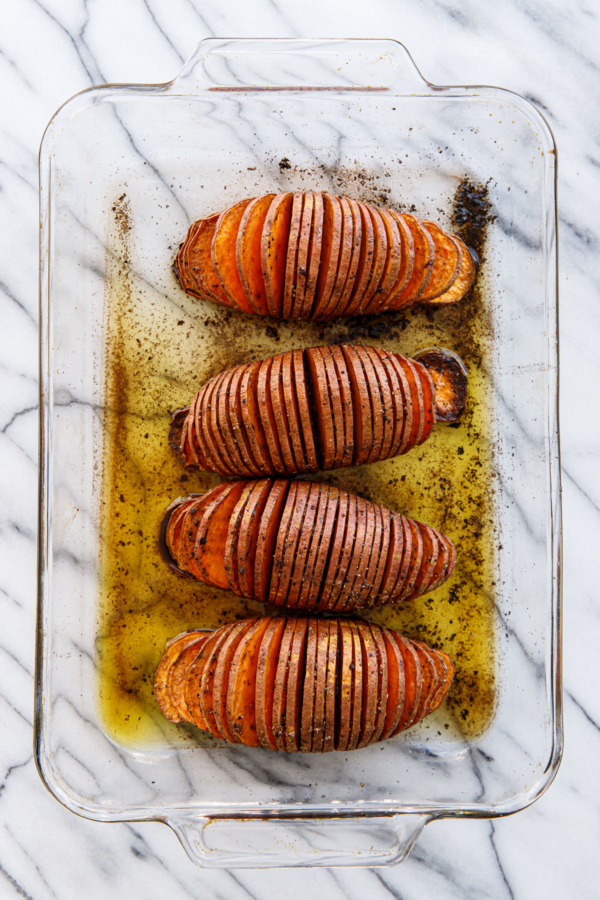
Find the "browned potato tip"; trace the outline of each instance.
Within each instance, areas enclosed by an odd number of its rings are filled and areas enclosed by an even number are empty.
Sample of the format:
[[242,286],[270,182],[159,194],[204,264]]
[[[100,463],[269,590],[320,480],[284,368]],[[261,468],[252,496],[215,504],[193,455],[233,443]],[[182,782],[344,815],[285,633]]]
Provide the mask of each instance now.
[[244,312],[284,319],[305,319],[320,320],[398,310],[417,303],[439,306],[459,301],[474,283],[477,269],[475,256],[458,237],[448,234],[434,223],[388,209],[323,192],[309,191],[266,195],[240,201],[230,208],[193,222],[172,266],[178,281],[187,294]]
[[160,538],[163,554],[174,570],[215,587],[232,590],[238,595],[289,609],[351,613],[359,609],[380,607],[413,599],[438,587],[452,575],[456,556],[453,542],[435,529],[336,487],[314,482],[261,479],[223,483],[204,494],[176,500],[167,510],[162,525]]
[[185,721],[230,743],[289,752],[347,751],[388,739],[413,726],[439,707],[447,694],[456,671],[449,655],[384,627],[362,621],[268,616],[228,624],[209,634],[196,632],[182,635],[169,644],[155,676],[155,696],[164,715],[173,722]]
[[186,409],[176,411],[168,440],[184,465],[231,476],[292,475],[361,464],[399,456],[427,439],[436,421],[456,422],[464,409],[467,387],[466,369],[458,357],[446,350],[428,351],[414,359],[375,347],[355,345],[333,345],[286,351],[259,362],[239,366],[223,372],[205,384]]

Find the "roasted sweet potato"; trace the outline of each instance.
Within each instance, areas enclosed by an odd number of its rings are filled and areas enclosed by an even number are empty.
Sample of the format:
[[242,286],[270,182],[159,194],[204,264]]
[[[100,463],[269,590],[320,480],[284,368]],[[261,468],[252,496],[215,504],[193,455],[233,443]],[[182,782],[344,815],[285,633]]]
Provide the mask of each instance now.
[[176,257],[173,268],[182,287],[191,295],[249,313],[285,319],[326,319],[400,309],[415,303],[442,305],[459,301],[472,286],[476,273],[476,258],[460,239],[443,231],[438,225],[399,212],[324,192],[273,194],[238,202],[232,207],[193,223]]
[[[185,691],[190,713],[188,720],[203,730],[232,743],[290,752],[323,752],[361,748],[393,736],[414,725],[438,707],[448,693],[455,672],[449,655],[378,625],[357,620],[280,617],[263,617],[226,625],[206,637],[191,666],[185,672]],[[191,647],[198,643],[198,632],[181,636],[168,646],[155,678],[155,696],[165,716],[177,722],[164,695],[172,690],[174,647]]]
[[[176,572],[193,576],[217,587],[232,589],[242,596],[288,608],[315,611],[338,611],[347,613],[412,599],[442,584],[452,573],[455,555],[451,540],[435,529],[331,485],[307,481],[262,480],[234,481],[215,487],[201,497],[184,498],[169,506],[161,530],[162,551]],[[170,527],[173,517],[178,521],[175,529]]]
[[256,363],[238,366],[217,375],[201,388],[187,410],[178,410],[172,418],[170,444],[186,467],[198,467],[224,475],[250,476],[299,474],[372,462],[401,454],[426,441],[436,421],[453,422],[459,419],[466,404],[467,372],[461,360],[449,350],[430,349],[410,359],[393,352],[358,344],[309,348],[285,352]]

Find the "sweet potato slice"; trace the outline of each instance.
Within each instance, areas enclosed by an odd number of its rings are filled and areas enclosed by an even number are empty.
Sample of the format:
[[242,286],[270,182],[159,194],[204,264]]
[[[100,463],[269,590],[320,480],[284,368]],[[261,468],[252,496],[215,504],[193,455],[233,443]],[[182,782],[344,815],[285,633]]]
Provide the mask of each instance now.
[[327,501],[323,516],[323,523],[320,529],[319,542],[313,570],[308,587],[308,594],[304,604],[307,609],[316,610],[320,608],[319,599],[325,571],[331,550],[339,504],[340,492],[333,488],[320,485],[321,491],[325,496]]
[[332,536],[329,556],[327,560],[319,597],[319,609],[328,610],[334,607],[333,593],[336,588],[336,579],[345,545],[349,505],[349,494],[340,494],[338,505],[338,510],[335,525]]
[[308,470],[312,472],[318,470],[318,463],[307,389],[307,376],[305,365],[304,354],[302,350],[294,350],[292,354],[292,361],[293,377],[300,421],[302,439]]
[[[310,483],[304,482],[297,482],[291,487],[286,506],[286,511],[295,486],[296,487],[294,503],[286,537],[284,543],[278,540],[273,565],[279,575],[276,589],[272,580],[269,601],[278,606],[286,606],[289,592],[294,576],[299,576],[296,567],[303,568],[304,561],[299,560],[299,543],[301,539],[305,521],[306,512],[309,507]],[[282,527],[285,516],[285,510],[282,518]]]
[[315,299],[312,316],[313,319],[319,319],[324,317],[337,278],[342,239],[342,209],[339,198],[324,191],[322,195],[324,216],[323,221],[323,233],[320,270],[318,275]]
[[224,588],[229,587],[225,565],[225,548],[230,519],[233,512],[245,488],[245,482],[233,482],[227,485],[227,489],[215,498],[209,509],[205,510],[195,541],[195,552],[198,569],[205,578],[213,585]]
[[367,577],[372,580],[372,586],[370,594],[366,598],[366,604],[370,607],[381,605],[381,594],[384,582],[384,577],[387,567],[387,561],[391,545],[391,524],[390,511],[376,504],[375,511],[378,520],[379,536],[379,547],[377,556],[372,552],[372,565]]
[[296,288],[297,264],[304,197],[303,193],[297,191],[293,196],[291,215],[287,248],[281,317],[285,319],[293,318],[294,314]]
[[227,723],[231,732],[246,746],[260,746],[256,722],[256,675],[261,642],[270,620],[269,616],[258,619],[244,635],[235,652],[229,673],[227,692]]
[[323,752],[326,729],[326,692],[330,631],[329,622],[317,619],[317,640],[315,666],[315,684],[313,721],[311,739],[311,752]]
[[275,681],[281,641],[286,621],[284,617],[275,617],[270,620],[263,636],[259,650],[256,679],[256,720],[257,734],[260,746],[276,751],[277,747],[273,733],[273,704],[275,689]]
[[274,358],[268,358],[261,363],[258,372],[256,395],[261,424],[265,435],[271,467],[271,471],[280,474],[285,474],[286,470],[281,451],[270,391],[271,371]]
[[346,580],[342,588],[342,603],[339,607],[340,611],[351,612],[362,607],[365,595],[369,593],[370,587],[366,581],[367,570],[369,566],[375,533],[375,516],[373,504],[358,497],[357,502],[357,534]]
[[225,375],[224,371],[208,382],[206,391],[199,399],[199,419],[197,427],[199,432],[202,431],[206,446],[209,460],[212,464],[212,470],[221,474],[230,475],[235,474],[235,469],[231,461],[226,454],[223,440],[218,427],[217,415],[218,405],[218,388]]
[[213,404],[216,414],[215,421],[223,450],[223,454],[234,472],[239,475],[248,475],[252,474],[247,468],[243,457],[239,449],[230,424],[229,411],[229,406],[231,402],[231,387],[233,378],[236,373],[236,368],[225,371],[215,392]]
[[362,242],[362,216],[357,202],[347,197],[347,202],[352,221],[348,220],[347,229],[349,234],[352,228],[352,243],[349,264],[344,285],[336,306],[330,311],[330,318],[347,315],[346,311],[354,290],[359,267]]
[[271,482],[270,491],[261,517],[256,544],[256,550],[254,572],[254,598],[265,602],[269,594],[271,577],[276,575],[273,569],[273,557],[280,529],[282,516],[291,482],[282,480]]
[[313,577],[313,567],[309,563],[314,543],[319,543],[322,523],[318,515],[323,492],[321,484],[308,484],[306,504],[303,521],[300,528],[296,553],[293,560],[293,566],[286,603],[286,609],[302,608],[300,597],[306,588],[310,587]]
[[337,317],[351,264],[354,230],[352,212],[348,200],[344,197],[338,197],[341,213],[341,219],[340,223],[341,235],[337,271],[329,299],[321,314],[321,318],[328,319]]
[[353,686],[354,648],[351,623],[345,620],[338,620],[339,630],[338,634],[340,662],[339,667],[339,678],[337,694],[337,711],[335,733],[335,750],[344,751],[348,749],[353,711]]
[[387,309],[387,302],[389,298],[401,292],[408,282],[411,274],[414,260],[414,250],[412,244],[412,236],[403,219],[398,215],[394,215],[389,209],[380,208],[379,213],[383,221],[387,236],[388,253],[386,264],[378,291],[373,299],[378,301],[376,305],[372,302],[371,311],[377,313]]
[[255,311],[245,293],[244,288],[239,276],[236,257],[236,247],[239,228],[246,207],[251,203],[251,199],[244,199],[221,213],[217,222],[211,246],[211,254],[212,264],[218,276],[223,290],[233,306],[248,314]]
[[419,641],[420,650],[427,655],[434,669],[434,683],[422,712],[421,718],[425,717],[441,702],[440,693],[444,691],[447,673],[447,667],[445,659],[433,649],[420,642]]
[[244,474],[259,475],[264,471],[252,451],[249,434],[244,426],[242,406],[241,388],[244,375],[249,367],[242,365],[234,368],[229,388],[229,400],[227,410],[227,420],[234,441],[242,458],[244,467]]
[[385,532],[388,542],[388,547],[384,569],[378,594],[381,605],[387,604],[393,595],[393,591],[399,576],[404,552],[404,530],[401,516],[390,511],[384,511],[385,525]]
[[382,735],[386,719],[388,704],[389,679],[388,666],[388,660],[386,647],[381,626],[369,622],[369,626],[373,640],[375,644],[377,655],[377,666],[378,680],[376,706],[376,714],[374,728],[371,739],[371,743],[379,741]]
[[425,429],[425,413],[423,403],[423,393],[421,383],[415,367],[413,363],[409,358],[396,354],[397,361],[405,372],[410,394],[410,402],[413,413],[413,422],[411,431],[408,437],[408,448],[411,448],[418,443]]
[[368,459],[373,443],[373,424],[371,407],[368,388],[363,368],[355,348],[348,345],[342,345],[342,350],[346,363],[351,387],[354,430],[354,446],[353,465],[360,465]]
[[293,456],[293,468],[289,469],[292,472],[305,473],[311,470],[306,458],[302,437],[302,428],[293,368],[294,353],[303,351],[288,351],[282,354],[281,375],[282,405],[285,411],[286,423]]
[[220,629],[213,633],[202,646],[188,670],[184,689],[185,703],[190,715],[190,722],[205,732],[211,733],[210,725],[203,716],[200,701],[200,688],[203,671],[209,660],[215,645],[219,643],[221,639]]
[[198,650],[207,638],[207,634],[195,631],[180,635],[168,642],[167,646],[155,674],[154,685],[154,693],[159,706],[166,718],[175,723],[180,722],[186,718],[178,708],[171,695],[170,685],[171,673],[185,650],[191,646]]
[[251,482],[239,529],[237,541],[237,574],[241,596],[248,598],[254,598],[255,569],[255,557],[262,515],[271,490],[272,482],[265,479]]
[[335,459],[335,434],[331,398],[324,361],[319,347],[307,348],[304,353],[313,403],[313,409],[316,421],[318,440],[317,444],[319,461],[322,469],[330,469],[334,467]]
[[266,302],[269,315],[276,318],[281,317],[286,267],[288,240],[290,228],[293,199],[293,193],[283,193],[274,197],[267,213],[263,227],[261,238],[261,264],[265,287]]
[[352,622],[351,633],[353,648],[352,693],[350,734],[349,734],[347,750],[357,749],[361,734],[363,699],[363,683],[366,673],[363,666],[362,653],[362,644],[356,622]]
[[[327,348],[334,364],[342,412],[343,433],[343,450],[340,467],[351,465],[354,451],[354,422],[351,385],[347,365],[342,351],[338,345]],[[337,429],[337,433],[341,430]]]
[[384,437],[385,411],[382,393],[377,374],[366,348],[359,346],[354,347],[362,366],[370,404],[372,428],[372,443],[365,462],[373,462],[381,458],[381,451]]
[[323,229],[324,215],[323,196],[319,191],[313,194],[313,212],[310,241],[304,303],[301,318],[310,319],[312,315],[315,300],[318,277],[320,269],[323,239]]
[[325,375],[326,389],[331,426],[328,435],[331,439],[331,429],[333,432],[333,461],[330,467],[337,468],[341,466],[344,453],[344,427],[343,412],[339,382],[332,356],[330,347],[312,348],[318,352],[321,358],[322,373]]
[[405,708],[405,683],[404,662],[398,643],[392,636],[390,631],[384,627],[381,631],[385,644],[387,656],[388,678],[388,690],[386,712],[382,734],[380,739],[384,740],[396,733]]
[[314,721],[317,651],[318,620],[310,617],[307,621],[306,640],[306,652],[305,671],[302,692],[301,719],[300,740],[299,749],[303,752],[311,752]]
[[337,686],[340,681],[340,672],[338,668],[340,664],[340,655],[338,651],[339,641],[339,629],[336,621],[326,620],[322,624],[327,627],[329,638],[327,657],[327,669],[325,681],[324,734],[322,752],[330,752],[335,749],[336,723],[336,702]]
[[221,738],[227,737],[216,724],[214,709],[214,686],[215,672],[223,646],[234,627],[234,623],[222,627],[215,632],[215,640],[202,668],[202,672],[196,687],[198,701],[202,717],[206,723],[210,732],[214,737]]
[[409,277],[404,287],[393,291],[385,305],[386,310],[398,310],[417,302],[426,288],[431,278],[435,250],[432,237],[420,220],[409,214],[399,214],[394,215],[400,227],[404,226],[403,234],[409,233],[412,252],[413,265],[409,272]]
[[412,725],[415,719],[420,703],[422,687],[422,678],[419,658],[411,642],[398,633],[389,632],[390,636],[396,643],[402,656],[404,672],[404,704],[402,714],[398,723],[390,736],[394,736]]
[[266,295],[265,280],[262,269],[261,246],[262,237],[265,221],[275,195],[271,194],[266,194],[251,201],[246,207],[241,219],[236,242],[236,258],[238,274],[246,297],[253,310],[260,315],[269,315]]
[[434,254],[431,278],[426,288],[421,295],[420,299],[421,303],[434,300],[451,289],[459,274],[461,265],[463,252],[460,244],[456,242],[437,225],[429,221],[424,221],[419,224],[428,231],[434,243]]
[[239,736],[231,730],[228,719],[229,685],[229,676],[234,657],[245,636],[258,620],[251,618],[234,623],[225,640],[219,649],[218,658],[214,673],[213,688],[213,710],[215,726],[223,737],[230,742],[239,743]]
[[217,273],[212,263],[211,248],[219,216],[216,214],[197,221],[190,228],[187,236],[179,251],[174,264],[173,270],[181,286],[186,292],[203,300],[207,299],[224,306],[231,308],[237,308],[223,290]]
[[262,473],[269,474],[276,474],[269,455],[266,436],[262,423],[258,401],[258,380],[261,363],[255,362],[246,366],[241,377],[240,386],[240,401],[243,426],[248,439],[248,445],[257,466]]
[[368,314],[374,312],[381,304],[382,294],[381,287],[388,259],[389,250],[388,245],[388,233],[379,209],[368,204],[364,204],[370,216],[373,225],[374,249],[370,276],[359,309],[360,314]]
[[[182,519],[177,541],[167,548],[179,568],[207,584],[207,579],[197,566],[196,551],[195,543],[198,529],[205,514],[209,514],[213,504],[217,503],[220,495],[228,490],[228,486],[223,484],[205,494],[185,502],[185,513]],[[176,541],[176,532],[172,538]]]
[[231,514],[226,536],[224,552],[224,567],[229,589],[238,594],[243,596],[240,585],[239,566],[241,555],[239,549],[239,539],[242,522],[248,501],[256,487],[256,482],[250,481],[245,483],[237,503]]
[[[289,485],[285,503],[281,505],[278,511],[277,522],[273,521],[275,517],[271,516],[272,521],[268,522],[265,518],[265,524],[261,524],[261,533],[258,540],[262,537],[263,528],[268,531],[272,528],[275,530],[275,540],[271,546],[271,555],[268,559],[265,554],[264,564],[271,570],[268,599],[269,603],[278,593],[286,558],[287,542],[291,535],[290,531],[293,519],[298,489],[298,482],[292,481]],[[265,512],[268,510],[270,499],[269,498]],[[257,568],[259,555],[257,547]]]
[[378,387],[381,406],[381,414],[383,431],[380,449],[377,459],[386,459],[390,457],[395,429],[395,406],[387,373],[383,365],[382,360],[376,348],[368,347],[363,347],[363,351],[369,359],[373,369],[375,379]]
[[375,232],[373,220],[365,204],[356,201],[361,217],[361,249],[356,277],[353,290],[345,311],[345,316],[356,315],[361,310],[364,296],[370,281],[375,251]]
[[295,622],[287,673],[287,686],[283,738],[284,749],[290,752],[296,752],[301,749],[303,692],[305,681],[305,677],[307,646],[307,638],[310,620],[298,618]]
[[168,677],[168,690],[172,703],[183,721],[192,722],[192,717],[185,700],[185,691],[189,670],[199,653],[202,647],[211,635],[212,631],[208,631],[186,646],[180,654],[177,660],[171,668]]
[[455,236],[449,235],[450,239],[457,244],[462,254],[460,266],[458,274],[453,284],[441,294],[432,300],[422,301],[428,305],[437,306],[448,305],[456,302],[462,298],[469,291],[473,284],[477,273],[477,268],[474,257],[469,249]]
[[420,380],[421,384],[423,399],[424,427],[420,439],[418,443],[421,444],[428,438],[435,424],[434,392],[435,390],[432,378],[425,366],[413,359],[413,366]]
[[417,523],[409,519],[405,519],[405,526],[411,530],[411,555],[405,580],[398,600],[404,600],[411,595],[420,572],[423,561],[423,542],[422,527]]
[[360,665],[362,672],[362,703],[360,731],[357,743],[357,748],[365,747],[372,742],[375,726],[379,693],[379,665],[376,645],[368,624],[358,621],[356,625],[362,657]]
[[290,318],[297,319],[308,318],[305,314],[305,300],[311,232],[314,207],[314,195],[313,191],[307,191],[304,195],[298,238],[298,247],[297,251],[294,278],[292,304]]
[[393,407],[394,428],[389,456],[393,457],[404,452],[408,449],[408,438],[412,430],[413,414],[410,398],[410,391],[404,370],[400,365],[397,359],[397,355],[380,349],[378,352],[387,376],[391,391]]
[[428,713],[432,699],[437,691],[437,669],[434,661],[427,648],[419,641],[412,641],[412,645],[418,655],[423,679],[420,702],[412,723],[414,725],[421,721]]
[[438,555],[438,542],[436,534],[434,530],[428,526],[417,523],[423,542],[423,548],[421,560],[411,592],[404,597],[407,602],[422,594],[427,590],[427,586],[431,580],[437,563]]
[[[443,678],[439,692],[433,697],[429,711],[432,712],[439,707],[447,695],[452,683],[455,673],[455,667],[451,658],[444,651],[430,648],[430,651],[443,662],[445,669],[443,674]],[[441,677],[438,672],[438,677]]]
[[[374,592],[376,575],[378,571],[382,547],[382,535],[383,531],[381,511],[378,505],[369,503],[367,523],[367,540],[371,540],[370,550],[367,559],[362,561],[366,563],[365,569],[361,564],[359,572],[364,571],[362,578],[355,591],[357,609],[368,608],[373,604],[371,598]],[[372,539],[369,536],[372,528]]]
[[437,421],[446,422],[453,422],[458,421],[464,412],[467,396],[467,381],[468,375],[466,367],[461,359],[451,351],[441,348],[434,348],[420,352],[414,359],[426,368],[431,378],[434,389],[434,397],[435,417]]
[[275,688],[273,700],[273,710],[272,731],[277,750],[285,750],[285,743],[286,711],[287,707],[288,676],[290,664],[291,650],[296,625],[299,620],[295,619],[287,619],[282,636],[275,678]]
[[331,588],[327,609],[338,611],[343,609],[347,600],[344,590],[345,585],[350,582],[349,573],[351,564],[362,550],[364,535],[364,523],[365,513],[362,505],[359,513],[359,504],[360,498],[352,494],[347,494],[346,529],[341,553],[337,569],[333,575],[333,584]]
[[273,355],[267,390],[270,392],[270,398],[278,441],[285,472],[293,474],[296,470],[295,461],[291,443],[289,418],[283,390],[282,367],[284,357],[290,353]]

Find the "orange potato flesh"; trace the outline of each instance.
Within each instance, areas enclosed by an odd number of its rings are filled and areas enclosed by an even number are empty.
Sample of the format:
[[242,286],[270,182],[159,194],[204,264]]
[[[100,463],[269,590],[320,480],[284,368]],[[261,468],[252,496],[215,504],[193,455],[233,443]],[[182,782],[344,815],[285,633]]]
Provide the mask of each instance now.
[[284,193],[273,198],[264,223],[261,238],[261,264],[264,281],[267,306],[269,315],[276,318],[280,317],[282,309],[288,241],[291,218],[293,195],[289,193]]
[[246,207],[253,201],[249,200],[243,200],[221,213],[215,229],[211,247],[211,253],[213,266],[217,273],[223,290],[232,304],[243,312],[250,313],[254,311],[247,297],[238,272],[236,254],[236,250],[239,227]]
[[252,201],[246,208],[241,219],[236,242],[236,257],[238,274],[246,297],[255,312],[261,315],[268,315],[269,311],[267,302],[265,282],[262,269],[261,244],[263,230],[268,212],[275,195],[267,194]]

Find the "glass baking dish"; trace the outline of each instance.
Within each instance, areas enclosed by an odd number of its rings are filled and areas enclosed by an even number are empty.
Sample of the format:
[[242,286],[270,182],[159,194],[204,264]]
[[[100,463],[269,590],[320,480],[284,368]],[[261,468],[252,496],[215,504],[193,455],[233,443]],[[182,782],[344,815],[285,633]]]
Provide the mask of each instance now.
[[[162,85],[107,85],[79,93],[57,112],[44,135],[40,154],[41,226],[40,336],[41,400],[39,567],[35,748],[40,776],[59,802],[82,816],[101,821],[156,820],[172,826],[191,858],[204,866],[386,865],[404,859],[427,822],[440,817],[492,817],[519,811],[540,796],[557,772],[562,750],[560,639],[560,567],[561,525],[557,405],[558,367],[555,180],[556,158],[552,133],[540,113],[519,95],[490,87],[439,87],[424,81],[403,44],[390,40],[203,40],[177,79]],[[453,197],[460,181],[485,187],[491,206],[478,290],[481,313],[488,324],[476,373],[490,398],[486,443],[493,550],[489,581],[476,587],[491,611],[494,699],[484,726],[468,731],[456,713],[355,753],[290,755],[196,740],[134,705],[136,722],[129,738],[109,723],[100,700],[103,631],[99,608],[106,556],[106,443],[116,405],[114,388],[128,380],[107,374],[107,349],[117,300],[130,317],[125,339],[136,339],[148,390],[124,411],[133,421],[168,423],[167,409],[152,411],[163,385],[184,405],[188,398],[177,378],[188,366],[198,384],[222,364],[328,338],[313,325],[284,325],[227,314],[185,297],[169,271],[174,251],[192,220],[254,193],[316,186],[414,208],[448,226]],[[444,320],[416,310],[394,327],[388,319],[371,340],[407,353],[423,347],[423,336],[443,337]],[[165,464],[165,507],[182,478]],[[161,648],[152,647],[145,678],[150,678]],[[140,591],[152,590],[152,574],[143,570]],[[450,600],[443,586],[430,615]],[[376,499],[387,498],[382,480],[372,482]],[[236,600],[235,614],[259,611]],[[168,337],[178,324],[183,338],[175,345]],[[355,483],[342,471],[334,474],[339,484]],[[151,607],[128,611],[151,620]],[[463,621],[459,639],[469,642]]]

